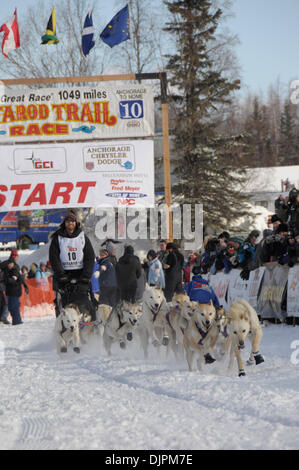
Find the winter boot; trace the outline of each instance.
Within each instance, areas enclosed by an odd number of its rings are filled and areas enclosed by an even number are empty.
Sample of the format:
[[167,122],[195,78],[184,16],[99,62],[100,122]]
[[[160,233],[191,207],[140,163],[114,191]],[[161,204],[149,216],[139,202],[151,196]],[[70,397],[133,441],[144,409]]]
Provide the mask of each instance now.
[[264,362],[264,359],[262,355],[258,352],[256,352],[255,354],[254,352],[254,357],[256,365],[257,365]]
[[210,364],[216,361],[215,360],[208,352],[204,357],[205,358],[205,362],[206,364]]

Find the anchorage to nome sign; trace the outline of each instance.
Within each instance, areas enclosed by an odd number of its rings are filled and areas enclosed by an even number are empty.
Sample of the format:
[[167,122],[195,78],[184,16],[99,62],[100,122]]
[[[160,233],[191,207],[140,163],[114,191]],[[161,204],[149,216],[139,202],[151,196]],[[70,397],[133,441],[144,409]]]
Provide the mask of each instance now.
[[48,88],[26,91],[19,88],[12,90],[0,87],[0,143],[10,143],[59,140],[74,140],[146,137],[154,136],[154,104],[152,87],[144,85],[122,85],[108,86],[103,84],[91,87],[78,87]]

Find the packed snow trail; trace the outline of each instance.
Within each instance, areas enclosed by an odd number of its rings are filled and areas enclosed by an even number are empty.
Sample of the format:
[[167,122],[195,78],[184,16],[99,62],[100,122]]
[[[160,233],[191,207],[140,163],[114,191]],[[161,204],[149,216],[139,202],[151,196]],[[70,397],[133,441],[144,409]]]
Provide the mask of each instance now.
[[[116,344],[109,359],[99,341],[94,340],[83,346],[80,356],[70,351],[61,358],[56,353],[54,334],[55,317],[48,317],[43,319],[25,320],[23,325],[14,327],[0,324],[0,339],[3,352],[0,364],[1,383],[0,388],[0,449],[93,449],[116,450],[147,449],[151,450],[166,449],[170,450],[205,449],[297,449],[299,444],[299,396],[298,365],[292,364],[291,355],[294,351],[291,347],[292,342],[299,339],[299,328],[283,325],[272,325],[263,328],[261,351],[266,359],[263,365],[246,367],[247,377],[238,378],[236,366],[232,374],[227,373],[227,365],[219,362],[204,367],[203,372],[188,372],[186,360],[176,361],[171,352],[167,357],[165,348],[159,351],[151,348],[151,359],[145,361],[137,338],[124,352]],[[242,355],[246,360],[249,353],[249,343]]]

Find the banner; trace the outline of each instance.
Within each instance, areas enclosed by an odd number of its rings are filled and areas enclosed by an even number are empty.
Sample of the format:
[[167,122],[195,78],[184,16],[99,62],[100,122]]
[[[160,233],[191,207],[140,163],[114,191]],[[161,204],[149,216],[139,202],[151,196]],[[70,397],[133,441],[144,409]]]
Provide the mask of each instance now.
[[297,265],[290,269],[289,270],[288,277],[287,300],[287,316],[292,316],[299,317],[299,266]]
[[144,137],[154,136],[154,103],[152,87],[143,85],[120,85],[108,86],[104,83],[99,86],[87,87],[44,88],[33,90],[16,88],[12,90],[1,86],[0,91],[0,143],[10,143],[46,141],[101,139]]
[[249,284],[248,301],[252,307],[256,310],[257,308],[259,291],[260,291],[261,284],[264,274],[265,268],[266,267],[262,266],[250,272]]
[[223,272],[219,272],[214,275],[210,275],[209,277],[210,285],[212,286],[215,293],[219,301],[220,305],[222,305],[227,311],[228,307],[228,304],[226,298],[227,291],[230,280],[230,275],[228,274],[224,274]]
[[227,299],[228,305],[229,307],[232,302],[237,301],[243,299],[247,301],[249,301],[249,280],[247,281],[243,280],[240,276],[240,270],[236,269],[230,271],[229,276],[230,274],[230,279],[228,289],[228,294]]
[[29,293],[26,294],[23,287],[22,291],[22,295],[20,298],[20,307],[22,318],[38,318],[50,315],[55,315],[54,302],[55,297],[52,286],[52,282],[51,278],[47,278],[47,280],[38,280],[34,279],[26,279],[26,283],[29,289]]
[[134,141],[118,141],[66,144],[46,144],[34,145],[2,146],[0,159],[1,165],[0,188],[0,212],[9,211],[78,207],[116,207],[123,206],[146,207],[154,207],[154,155],[153,140],[136,140]]
[[258,312],[262,318],[276,318],[283,320],[286,316],[286,312],[282,309],[282,305],[286,291],[286,286],[288,278],[288,274],[289,270],[288,266],[283,266],[276,263],[267,263],[264,274],[262,286],[258,301]]

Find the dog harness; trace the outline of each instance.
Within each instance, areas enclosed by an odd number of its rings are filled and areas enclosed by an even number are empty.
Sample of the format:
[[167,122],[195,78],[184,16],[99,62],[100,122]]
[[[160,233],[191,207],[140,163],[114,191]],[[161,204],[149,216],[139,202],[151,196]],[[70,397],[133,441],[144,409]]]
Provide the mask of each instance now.
[[207,335],[209,331],[209,330],[206,331],[202,330],[202,329],[197,323],[196,321],[195,323],[196,327],[202,337],[198,342],[198,344],[202,346],[203,345],[202,341],[204,340]]
[[60,333],[61,337],[67,330],[67,329],[64,324],[62,319],[61,322],[62,329]]
[[156,310],[158,311],[153,310],[147,303],[147,305],[152,313],[153,315],[153,322],[155,321],[160,310],[162,305],[162,301],[158,309]]

